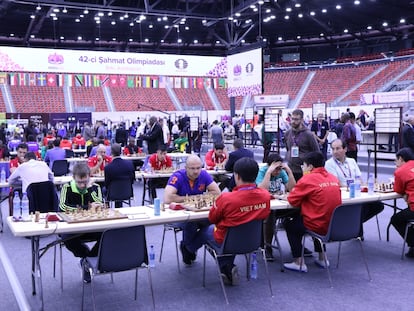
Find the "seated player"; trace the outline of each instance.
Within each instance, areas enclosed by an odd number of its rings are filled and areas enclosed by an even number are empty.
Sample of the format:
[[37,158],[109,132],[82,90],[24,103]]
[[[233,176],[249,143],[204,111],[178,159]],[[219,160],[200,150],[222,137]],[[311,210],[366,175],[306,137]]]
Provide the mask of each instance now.
[[[142,148],[138,147],[135,142],[135,138],[133,137],[129,137],[128,142],[128,143],[123,149],[123,154],[128,157],[133,156],[137,154],[142,154],[143,152]],[[139,159],[133,159],[132,162],[136,171],[137,170],[143,165],[143,161]]]
[[185,132],[181,132],[178,138],[174,140],[174,145],[176,149],[180,152],[186,152],[186,148],[188,143],[188,139],[186,136]]
[[[93,209],[102,205],[102,195],[100,186],[94,183],[90,183],[90,168],[84,163],[76,163],[73,168],[73,180],[62,187],[60,198],[60,210],[64,212],[76,211],[78,209],[88,209],[90,205]],[[95,257],[98,255],[99,243],[101,236],[101,232],[89,232],[91,233],[77,234],[65,234],[61,235],[65,245],[75,256],[81,258],[81,266],[85,257]],[[88,283],[91,281],[89,271],[85,270],[84,273],[84,282]],[[90,242],[95,240],[96,244],[90,250],[86,243],[86,242]]]
[[96,155],[89,158],[88,161],[88,165],[90,168],[91,174],[99,174],[103,172],[104,172],[104,167],[112,161],[112,157],[107,155],[106,154],[106,146],[102,144],[99,144],[96,153]]
[[[148,162],[152,170],[157,171],[169,169],[173,167],[171,158],[167,154],[167,147],[164,145],[160,145],[157,149],[157,153],[153,154],[149,157]],[[158,188],[164,188],[167,184],[169,177],[162,177],[160,178],[151,178],[148,182],[148,186],[150,190],[152,199],[157,197],[156,190]]]
[[[214,148],[208,151],[205,156],[205,161],[206,169],[210,170],[217,169],[224,169],[226,163],[228,158],[228,156],[225,150],[225,146],[223,142],[219,142],[214,144]],[[227,186],[227,181],[228,177],[225,175],[214,175],[214,181],[219,183],[219,187],[221,191]]]

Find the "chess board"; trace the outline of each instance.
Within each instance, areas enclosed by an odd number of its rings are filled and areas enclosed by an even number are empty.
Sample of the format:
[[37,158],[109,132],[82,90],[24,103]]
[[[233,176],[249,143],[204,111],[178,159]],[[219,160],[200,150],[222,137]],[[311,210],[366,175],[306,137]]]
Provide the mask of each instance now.
[[389,182],[385,183],[376,183],[374,186],[374,190],[375,192],[386,193],[393,192],[394,190],[394,183],[392,182]]
[[183,203],[184,208],[190,211],[198,212],[211,210],[210,209],[215,202],[217,196],[208,193],[206,194],[190,196],[187,196]]
[[90,210],[77,210],[73,212],[59,212],[58,214],[60,218],[64,221],[68,223],[78,223],[98,221],[111,220],[119,219],[128,218],[128,216],[119,212],[118,210],[112,209],[103,209],[101,210],[92,211]]

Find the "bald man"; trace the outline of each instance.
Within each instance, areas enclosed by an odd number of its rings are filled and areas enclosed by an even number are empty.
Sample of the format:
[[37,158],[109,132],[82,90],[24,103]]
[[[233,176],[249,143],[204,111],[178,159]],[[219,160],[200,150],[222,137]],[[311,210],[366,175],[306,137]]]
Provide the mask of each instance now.
[[104,171],[104,167],[112,161],[112,157],[106,155],[106,146],[102,144],[99,144],[96,153],[96,155],[89,158],[88,161],[88,165],[90,169],[91,174],[97,174]]
[[[164,192],[164,203],[183,203],[187,195],[195,195],[202,194],[207,191],[210,193],[218,195],[220,194],[220,189],[213,179],[206,171],[201,169],[203,164],[200,158],[196,155],[190,155],[187,159],[185,169],[178,170],[170,177]],[[198,230],[207,230],[209,225],[209,221],[200,221],[198,222],[187,222],[176,224],[183,229],[183,239],[180,245],[184,263],[188,265],[192,264],[196,257],[196,252],[199,244],[195,240]]]

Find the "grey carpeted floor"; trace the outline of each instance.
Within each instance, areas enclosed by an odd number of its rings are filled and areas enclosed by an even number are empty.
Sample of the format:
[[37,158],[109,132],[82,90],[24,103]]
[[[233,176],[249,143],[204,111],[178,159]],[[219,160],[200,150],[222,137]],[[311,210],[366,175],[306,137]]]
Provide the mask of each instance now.
[[[365,237],[364,248],[372,278],[370,283],[356,242],[343,243],[339,268],[335,269],[337,244],[329,245],[327,250],[332,269],[333,289],[329,285],[326,271],[315,266],[311,258],[307,259],[309,273],[304,274],[288,271],[281,273],[278,260],[269,264],[274,296],[271,298],[264,272],[263,261],[259,260],[259,279],[249,281],[245,279],[245,265],[244,258],[240,256],[235,259],[242,277],[240,286],[226,287],[230,304],[226,306],[212,258],[207,257],[207,283],[204,289],[202,285],[202,263],[203,251],[199,250],[196,263],[191,267],[185,267],[181,264],[182,272],[178,274],[173,233],[167,232],[163,259],[152,271],[152,276],[157,310],[255,310],[259,309],[278,310],[414,310],[411,294],[414,290],[414,259],[400,260],[402,240],[391,227],[389,243],[385,241],[386,226],[392,213],[392,209],[387,207],[379,216],[382,237],[379,241],[375,219],[371,220],[364,225]],[[82,285],[79,260],[63,248],[64,290],[60,291],[59,274],[54,279],[52,275],[53,249],[45,254],[41,261],[43,280],[45,310],[80,310]],[[134,271],[115,274],[113,284],[108,276],[103,276],[97,279],[96,294],[97,310],[151,310],[152,306],[146,271],[142,270],[139,275],[138,301],[134,301],[133,295],[134,281]],[[0,240],[4,247],[33,310],[39,310],[39,303],[37,297],[31,295],[30,260],[30,239],[13,237],[6,224]],[[1,310],[15,311],[19,309],[2,266],[0,265]],[[159,255],[163,226],[158,226],[146,227],[148,245],[155,245],[157,260]],[[278,235],[281,240],[285,261],[289,261],[291,257],[285,234],[282,230]],[[90,284],[86,288],[86,303],[85,310],[92,310]],[[137,182],[135,186],[136,203],[140,202],[142,190],[142,183]],[[2,213],[6,216],[7,204],[2,203]],[[399,200],[400,207],[406,204]]]

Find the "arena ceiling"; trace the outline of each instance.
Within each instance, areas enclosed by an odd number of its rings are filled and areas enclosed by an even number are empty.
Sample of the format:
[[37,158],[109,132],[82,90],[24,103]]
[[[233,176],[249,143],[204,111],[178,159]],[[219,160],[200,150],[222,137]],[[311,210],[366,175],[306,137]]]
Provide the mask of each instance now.
[[414,40],[414,0],[217,0],[78,0],[38,1],[0,0],[0,45],[86,49],[118,51],[193,54],[210,55],[223,55],[230,49],[253,43],[261,42],[271,49],[290,46],[303,46],[319,44],[335,45],[342,42],[357,42],[363,45],[373,41],[391,42],[397,40]]

